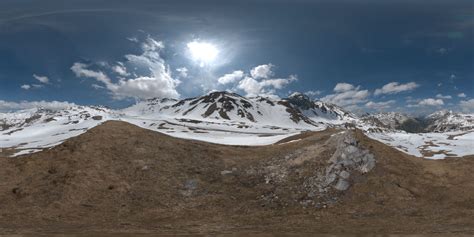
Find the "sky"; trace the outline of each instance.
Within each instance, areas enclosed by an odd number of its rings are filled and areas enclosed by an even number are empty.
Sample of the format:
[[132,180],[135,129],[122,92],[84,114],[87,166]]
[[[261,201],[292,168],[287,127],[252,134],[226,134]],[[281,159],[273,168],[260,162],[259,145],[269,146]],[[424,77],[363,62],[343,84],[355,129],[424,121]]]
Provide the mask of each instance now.
[[416,114],[428,113],[442,109],[474,113],[474,2],[470,0],[385,0],[230,0],[226,1],[212,0],[197,1],[171,0],[126,0],[122,1],[104,0],[1,0],[0,5],[0,110],[5,111],[54,104],[104,105],[114,108],[123,108],[139,100],[154,97],[188,98],[217,90],[227,90],[246,96],[264,96],[284,98],[294,92],[303,92],[316,99],[334,103],[354,112],[369,112],[392,111]]

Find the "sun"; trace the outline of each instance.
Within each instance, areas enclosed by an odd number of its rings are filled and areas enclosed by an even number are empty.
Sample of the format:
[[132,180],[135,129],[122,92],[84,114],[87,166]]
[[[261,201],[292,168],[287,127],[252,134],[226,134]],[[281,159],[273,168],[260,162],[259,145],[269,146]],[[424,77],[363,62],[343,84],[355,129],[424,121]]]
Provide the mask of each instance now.
[[202,66],[207,65],[213,62],[217,57],[219,53],[219,51],[215,45],[209,43],[193,41],[193,42],[188,43],[187,46],[191,54],[192,59],[198,62]]

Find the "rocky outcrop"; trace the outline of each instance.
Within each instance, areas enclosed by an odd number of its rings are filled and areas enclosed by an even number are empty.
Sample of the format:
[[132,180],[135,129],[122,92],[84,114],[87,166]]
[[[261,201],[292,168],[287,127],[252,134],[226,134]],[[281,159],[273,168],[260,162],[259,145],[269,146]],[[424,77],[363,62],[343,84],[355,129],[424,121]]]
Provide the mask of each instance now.
[[358,142],[351,131],[345,131],[330,138],[327,142],[328,145],[335,145],[336,149],[328,162],[329,164],[324,171],[319,173],[310,179],[307,185],[311,190],[313,192],[317,191],[320,195],[326,193],[334,189],[340,191],[344,191],[350,188],[351,183],[350,179],[353,174],[364,174],[372,170],[375,166],[376,162],[373,155],[367,150],[359,147]]
[[348,129],[341,132],[334,134],[323,144],[314,144],[303,149],[295,151],[283,157],[276,158],[266,165],[262,172],[264,176],[264,181],[267,185],[274,186],[276,192],[270,192],[264,195],[263,200],[273,200],[279,196],[277,190],[287,186],[294,190],[299,199],[291,200],[279,200],[279,202],[295,202],[308,207],[312,206],[317,208],[326,206],[334,203],[357,181],[360,176],[364,175],[374,169],[376,162],[374,155],[360,145],[354,134],[354,130]]

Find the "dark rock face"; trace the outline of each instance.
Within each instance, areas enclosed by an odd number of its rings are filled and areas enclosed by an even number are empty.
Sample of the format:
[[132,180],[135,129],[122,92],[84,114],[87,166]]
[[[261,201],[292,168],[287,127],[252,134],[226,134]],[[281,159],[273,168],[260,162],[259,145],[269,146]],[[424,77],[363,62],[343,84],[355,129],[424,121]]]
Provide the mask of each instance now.
[[307,95],[299,93],[295,93],[286,99],[290,103],[303,110],[307,110],[316,108],[314,103]]
[[92,119],[95,120],[101,120],[104,118],[101,116],[93,116]]
[[206,104],[208,107],[206,111],[203,115],[203,117],[208,117],[213,114],[217,111],[220,117],[227,120],[230,120],[228,113],[237,109],[237,113],[240,117],[249,119],[250,121],[255,122],[253,115],[245,109],[253,108],[253,105],[245,98],[239,95],[234,93],[222,92],[213,92],[206,96],[201,97],[194,100],[189,105]]

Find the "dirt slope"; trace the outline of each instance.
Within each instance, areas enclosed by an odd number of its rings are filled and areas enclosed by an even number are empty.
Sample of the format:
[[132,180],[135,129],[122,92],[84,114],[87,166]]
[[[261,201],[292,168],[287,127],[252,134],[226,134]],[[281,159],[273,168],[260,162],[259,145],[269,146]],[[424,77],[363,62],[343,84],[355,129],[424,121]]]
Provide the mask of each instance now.
[[262,147],[247,147],[225,146],[174,138],[117,121],[106,123],[53,149],[17,158],[0,158],[0,233],[30,233],[34,232],[57,233],[113,233],[117,232],[140,233],[232,233],[263,232],[282,233],[457,233],[474,234],[474,157],[436,161],[423,160],[409,156],[368,138],[358,131],[352,132],[357,139],[357,146],[370,152],[376,162],[375,167],[366,173],[353,171],[347,180],[351,187],[342,192],[331,187],[328,192],[318,193],[316,180],[326,171],[337,148],[333,141],[339,131],[332,130],[302,135],[303,140]]

